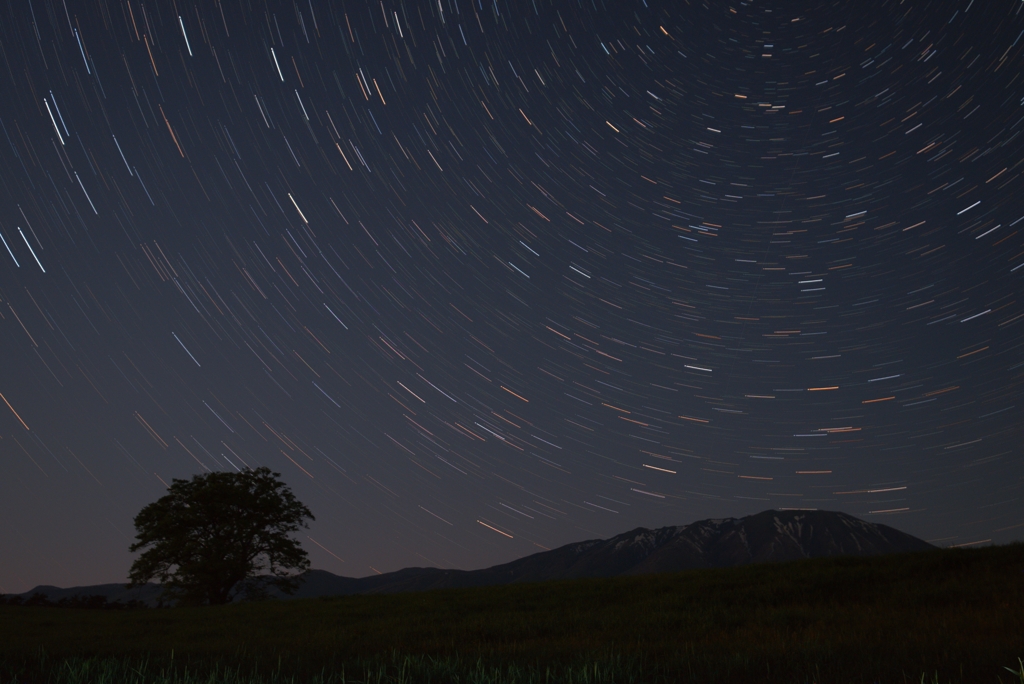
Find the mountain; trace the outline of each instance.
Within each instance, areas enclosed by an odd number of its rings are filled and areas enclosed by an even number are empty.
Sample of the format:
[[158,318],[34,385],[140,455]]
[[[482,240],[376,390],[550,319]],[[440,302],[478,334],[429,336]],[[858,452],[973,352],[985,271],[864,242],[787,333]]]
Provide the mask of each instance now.
[[[732,567],[742,565],[844,555],[863,556],[920,551],[937,547],[886,525],[870,523],[840,512],[820,511],[769,510],[742,518],[709,519],[682,526],[655,529],[638,528],[606,540],[591,540],[571,544],[485,569],[470,571],[429,568],[407,568],[394,572],[358,579],[338,576],[323,570],[307,570],[297,592],[289,597],[271,589],[271,594],[280,598],[309,598],[321,596],[407,592],[447,588],[461,588],[564,579],[591,578],[674,572],[690,569]],[[121,602],[133,599],[155,606],[161,587],[154,583],[129,591],[120,583],[63,589],[42,585],[20,595],[25,599],[38,592],[53,602],[65,597],[99,595]]]
[[752,563],[781,562],[806,558],[846,555],[863,556],[929,550],[935,546],[888,526],[870,523],[840,512],[818,511],[769,511],[741,518],[709,519],[684,526],[655,529],[638,528],[607,540],[590,540],[531,555],[505,564],[474,571],[410,568],[387,574],[355,580],[334,576],[324,571],[310,571],[310,580],[295,593],[295,598],[356,593],[389,593],[567,579],[675,572],[688,569],[730,567]]

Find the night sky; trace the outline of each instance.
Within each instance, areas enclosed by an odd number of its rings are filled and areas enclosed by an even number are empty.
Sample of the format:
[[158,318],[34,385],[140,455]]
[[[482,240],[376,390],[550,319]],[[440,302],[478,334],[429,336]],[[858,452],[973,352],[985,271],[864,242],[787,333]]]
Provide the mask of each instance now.
[[278,3],[259,0],[16,0],[0,10],[0,523],[0,591],[127,581],[134,516],[175,478],[268,465],[317,516],[299,536],[315,567],[355,578],[417,565],[475,570],[582,539],[778,508],[837,509],[942,545],[1006,543],[1024,536],[1024,181],[1024,3],[1019,0],[784,2],[461,0]]

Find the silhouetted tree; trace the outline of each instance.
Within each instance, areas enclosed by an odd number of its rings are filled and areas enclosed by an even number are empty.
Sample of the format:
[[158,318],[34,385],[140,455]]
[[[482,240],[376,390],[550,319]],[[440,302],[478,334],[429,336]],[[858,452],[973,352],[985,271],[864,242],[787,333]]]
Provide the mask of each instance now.
[[[137,542],[131,545],[130,551],[151,547],[135,560],[130,570],[128,589],[139,586],[156,577],[163,585],[163,598],[177,601],[179,605],[224,605],[238,595],[251,600],[268,598],[267,586],[272,585],[291,595],[300,583],[286,572],[288,568],[307,570],[309,566],[306,551],[287,535],[305,525],[304,518],[315,519],[311,513],[267,467],[237,473],[213,472],[194,476],[190,481],[174,479],[165,496],[143,508],[134,520]],[[260,580],[257,573],[269,569],[270,579]]]
[[53,604],[46,595],[40,592],[35,592],[21,604],[25,606],[52,606]]

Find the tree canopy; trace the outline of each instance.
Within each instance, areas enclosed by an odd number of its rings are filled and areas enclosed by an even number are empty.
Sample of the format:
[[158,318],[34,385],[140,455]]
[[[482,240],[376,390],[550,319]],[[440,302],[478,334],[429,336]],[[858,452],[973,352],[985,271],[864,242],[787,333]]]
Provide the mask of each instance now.
[[[267,587],[274,586],[288,594],[294,593],[300,583],[287,569],[308,570],[309,562],[306,551],[288,535],[307,525],[303,519],[315,520],[312,514],[277,477],[281,475],[263,467],[235,473],[215,472],[194,475],[191,480],[174,479],[165,496],[143,508],[134,519],[137,542],[129,547],[132,552],[149,547],[134,562],[129,572],[130,588],[142,585],[156,577],[163,586],[163,598],[177,601],[179,605],[215,605],[228,603],[237,596],[250,600],[268,598]],[[269,571],[269,576],[259,578],[262,571]]]

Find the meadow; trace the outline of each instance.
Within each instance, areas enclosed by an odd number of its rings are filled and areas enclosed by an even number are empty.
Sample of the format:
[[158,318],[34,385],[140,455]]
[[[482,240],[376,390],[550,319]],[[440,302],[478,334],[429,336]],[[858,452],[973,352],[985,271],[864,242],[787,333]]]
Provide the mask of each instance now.
[[524,684],[528,683],[783,682],[803,683],[942,682],[1024,683],[1024,543],[972,549],[947,549],[869,558],[843,557],[658,575],[566,581],[417,593],[256,602],[214,607],[117,610],[0,606],[0,684],[171,683],[177,684],[323,682]]

